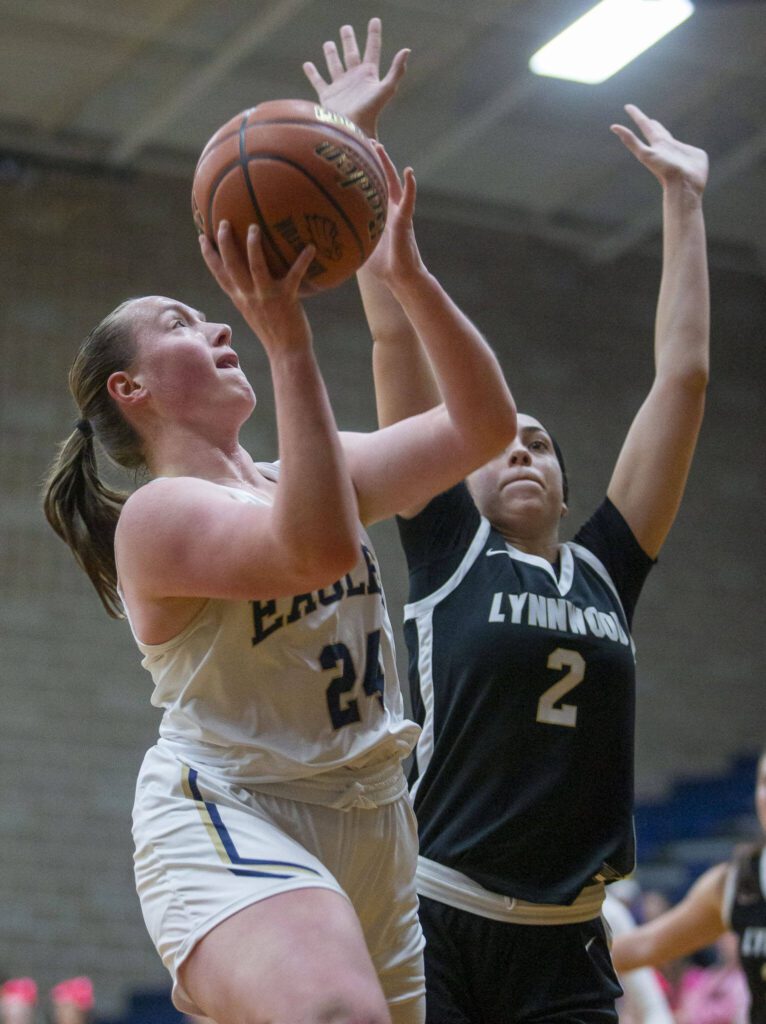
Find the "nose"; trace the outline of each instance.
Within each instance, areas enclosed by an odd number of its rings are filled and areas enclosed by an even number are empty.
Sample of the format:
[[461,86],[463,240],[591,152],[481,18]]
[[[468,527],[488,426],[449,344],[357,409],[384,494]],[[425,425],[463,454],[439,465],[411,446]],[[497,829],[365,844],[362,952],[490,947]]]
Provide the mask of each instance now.
[[229,344],[232,336],[231,328],[227,325],[223,324],[212,324],[213,344],[214,347],[221,347]]
[[531,457],[527,448],[521,442],[515,441],[508,450],[507,455],[509,465],[531,465]]

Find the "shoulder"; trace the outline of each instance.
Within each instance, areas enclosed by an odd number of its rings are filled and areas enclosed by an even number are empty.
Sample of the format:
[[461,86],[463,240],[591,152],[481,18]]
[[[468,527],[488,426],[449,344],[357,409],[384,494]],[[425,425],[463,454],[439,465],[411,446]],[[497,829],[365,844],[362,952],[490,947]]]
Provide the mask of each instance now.
[[605,497],[590,517],[578,530],[573,541],[590,550],[604,560],[613,552],[623,552],[635,560],[651,566],[654,562],[641,547],[626,520],[609,498]]
[[644,583],[655,561],[641,547],[627,522],[607,496],[592,515],[578,530],[572,543],[585,549],[597,558],[608,574],[621,600],[629,625],[632,620],[634,609]]
[[167,518],[168,512],[177,510],[185,506],[220,501],[225,493],[225,489],[203,479],[191,477],[161,477],[143,485],[130,495],[122,509],[118,526],[118,532],[128,530],[147,519],[156,517]]
[[397,524],[402,542],[407,552],[411,552],[414,559],[437,558],[455,549],[467,547],[473,538],[481,521],[481,517],[465,483],[460,483],[436,496],[414,516],[407,517],[397,516]]
[[220,513],[234,503],[235,497],[232,491],[206,480],[187,476],[158,478],[142,486],[128,498],[121,512],[115,535],[115,549],[118,559],[126,547],[133,548],[136,542],[153,547],[166,543],[177,534],[188,538],[188,531]]

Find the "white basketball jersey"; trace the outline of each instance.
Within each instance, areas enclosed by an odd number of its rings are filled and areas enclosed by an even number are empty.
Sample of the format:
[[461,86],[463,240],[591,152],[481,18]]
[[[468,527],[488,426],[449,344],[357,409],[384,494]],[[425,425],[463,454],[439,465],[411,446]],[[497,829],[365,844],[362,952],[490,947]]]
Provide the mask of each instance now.
[[[341,766],[365,765],[407,756],[417,739],[419,727],[404,717],[402,697],[397,676],[392,632],[384,602],[376,559],[370,540],[360,525],[359,559],[352,571],[324,588],[290,598],[249,601],[210,599],[181,634],[162,644],[146,645],[135,639],[154,682],[153,705],[165,709],[160,728],[161,742],[183,760],[249,784],[276,782],[309,777]],[[239,500],[262,505],[265,501],[248,492],[226,487]]]

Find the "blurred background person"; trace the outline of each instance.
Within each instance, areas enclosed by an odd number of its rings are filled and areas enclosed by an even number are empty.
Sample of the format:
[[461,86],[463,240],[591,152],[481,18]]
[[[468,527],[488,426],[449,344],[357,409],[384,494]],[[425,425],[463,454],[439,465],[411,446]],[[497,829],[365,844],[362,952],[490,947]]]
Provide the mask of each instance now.
[[[675,1018],[665,994],[664,987],[656,971],[649,967],[645,967],[619,974],[619,978],[624,994],[617,1004],[620,1024],[674,1024]],[[636,927],[635,920],[629,909],[619,896],[611,891],[624,883],[618,882],[607,890],[603,906],[603,914],[613,935],[619,935]]]
[[19,977],[6,980],[0,987],[0,1024],[34,1024],[38,993],[37,984],[31,977]]
[[50,993],[51,1013],[53,1024],[88,1024],[91,1018],[95,1003],[93,985],[91,979],[85,976],[78,976],[62,981],[54,986]]
[[[735,933],[739,957],[750,992],[749,1024],[766,1024],[766,846],[762,843],[739,850],[731,861],[713,866],[700,876],[680,903],[653,920],[615,939],[612,950],[613,962],[619,973],[648,965],[657,966],[715,943],[729,930]],[[755,791],[755,808],[761,828],[766,836],[766,749],[757,764]],[[684,981],[679,990],[679,1018],[683,1024],[704,1024],[699,1016],[703,1000],[684,995]],[[710,1005],[723,998],[713,983],[713,975],[704,977],[711,982],[705,1001]],[[731,965],[730,946],[718,949],[723,957],[723,969]],[[731,971],[716,976],[721,987]],[[734,983],[727,980],[726,987]]]

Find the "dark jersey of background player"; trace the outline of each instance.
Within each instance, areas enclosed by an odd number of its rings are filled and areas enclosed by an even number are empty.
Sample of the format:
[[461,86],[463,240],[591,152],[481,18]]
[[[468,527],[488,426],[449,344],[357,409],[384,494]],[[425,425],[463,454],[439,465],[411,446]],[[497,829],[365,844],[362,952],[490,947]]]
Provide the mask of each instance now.
[[739,939],[739,958],[747,980],[751,998],[750,1016],[751,1024],[766,1024],[766,849],[762,846],[755,850],[748,850],[737,858],[733,867],[733,890],[728,906],[728,923]]

